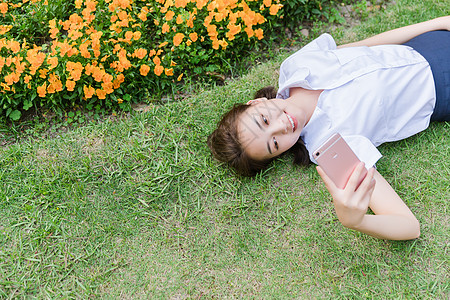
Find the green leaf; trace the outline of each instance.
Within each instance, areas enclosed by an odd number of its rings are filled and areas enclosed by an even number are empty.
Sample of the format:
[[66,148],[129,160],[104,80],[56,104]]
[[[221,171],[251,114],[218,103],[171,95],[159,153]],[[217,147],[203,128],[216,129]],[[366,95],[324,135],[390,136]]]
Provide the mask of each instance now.
[[21,112],[19,110],[16,110],[12,111],[9,115],[10,119],[13,119],[11,120],[15,121],[19,120],[21,116]]

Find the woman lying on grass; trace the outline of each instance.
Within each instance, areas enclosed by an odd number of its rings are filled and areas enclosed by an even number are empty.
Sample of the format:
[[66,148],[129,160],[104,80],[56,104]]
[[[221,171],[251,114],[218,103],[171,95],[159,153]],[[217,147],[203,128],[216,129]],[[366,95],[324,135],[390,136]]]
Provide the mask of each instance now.
[[[358,42],[337,46],[330,35],[324,34],[285,60],[281,65],[278,90],[268,87],[256,92],[255,99],[245,104],[235,105],[218,124],[218,128],[208,137],[208,145],[217,159],[227,163],[243,175],[250,176],[265,168],[274,158],[290,149],[294,154],[294,162],[306,165],[315,160],[311,153],[336,131],[341,134],[362,162],[354,170],[344,189],[338,189],[321,168],[317,169],[333,199],[337,216],[343,225],[378,238],[398,240],[414,239],[420,235],[419,222],[386,180],[373,167],[381,156],[376,147],[385,142],[395,141],[409,137],[427,128],[430,121],[450,121],[450,15],[389,31]],[[358,179],[365,167],[369,170],[362,183],[358,187]],[[366,214],[369,206],[375,215]]]

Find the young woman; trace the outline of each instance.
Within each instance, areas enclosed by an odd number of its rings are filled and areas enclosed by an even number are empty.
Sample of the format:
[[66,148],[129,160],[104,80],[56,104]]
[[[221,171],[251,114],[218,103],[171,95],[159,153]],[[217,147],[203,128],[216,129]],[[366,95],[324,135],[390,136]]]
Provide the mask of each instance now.
[[[208,138],[208,145],[217,159],[226,162],[243,175],[253,175],[268,165],[272,159],[289,150],[294,151],[295,163],[306,164],[313,160],[312,152],[335,132],[339,132],[362,162],[356,167],[344,189],[338,189],[319,166],[317,169],[333,199],[337,216],[343,225],[378,238],[400,240],[417,238],[420,233],[419,222],[390,185],[373,167],[381,155],[375,147],[383,143],[407,138],[427,128],[430,121],[450,121],[450,15],[389,31],[358,42],[337,46],[330,35],[324,34],[285,60],[280,67],[279,87],[278,92],[270,87],[261,90],[246,104],[235,105],[232,110],[224,115],[217,128]],[[358,180],[365,167],[369,170],[359,187]],[[366,214],[369,206],[375,215]]]

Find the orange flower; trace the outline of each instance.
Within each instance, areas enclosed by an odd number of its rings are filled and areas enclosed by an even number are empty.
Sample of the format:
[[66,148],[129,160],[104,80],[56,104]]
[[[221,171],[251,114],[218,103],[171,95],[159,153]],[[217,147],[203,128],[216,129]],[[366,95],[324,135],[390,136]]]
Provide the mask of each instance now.
[[267,7],[271,6],[272,2],[271,0],[263,0],[263,4]]
[[16,41],[14,41],[10,40],[12,41],[8,41],[8,48],[15,54],[19,52],[20,50],[20,43]]
[[150,67],[147,65],[141,65],[140,70],[140,74],[143,76],[147,76],[148,72],[150,71]]
[[24,83],[27,83],[25,84],[29,83],[32,78],[30,75],[26,75],[24,78]]
[[173,76],[173,68],[167,69],[167,67],[164,71],[166,76]]
[[172,20],[175,14],[173,11],[168,11],[165,16],[165,19],[168,21]]
[[264,36],[263,35],[263,31],[260,27],[259,29],[254,30],[254,33],[257,38],[259,39],[257,40],[261,40]]
[[58,58],[56,57],[47,57],[47,64],[49,64],[49,68],[50,70],[54,68],[58,65]]
[[184,34],[182,33],[179,33],[175,34],[175,35],[173,39],[173,43],[175,47],[176,46],[180,45],[184,37]]
[[143,59],[147,54],[147,50],[142,48],[140,48],[135,50],[132,56],[135,57],[140,58],[138,59]]
[[166,23],[164,23],[162,27],[162,32],[163,34],[169,32],[170,30],[170,26]]
[[92,98],[93,94],[94,96],[95,90],[94,88],[90,86],[88,88],[85,84],[83,87],[84,94],[86,99]]
[[218,50],[220,45],[218,40],[217,39],[213,39],[212,42],[212,48],[216,50]]
[[283,6],[279,4],[273,4],[275,5],[271,5],[269,10],[271,15],[276,15],[281,7]]
[[3,2],[4,3],[0,3],[0,14],[1,12],[4,16],[7,13],[8,9],[8,4]]
[[133,34],[133,39],[135,40],[139,40],[141,37],[142,33],[139,31],[135,31]]
[[183,73],[179,75],[177,79],[177,81],[181,81],[182,77],[183,77]]
[[183,19],[181,15],[178,15],[176,20],[176,24],[180,24],[183,23]]
[[89,53],[88,47],[90,43],[89,40],[88,42],[82,43],[79,47],[80,52],[83,57],[86,58],[90,58],[91,56],[90,51]]
[[155,64],[156,65],[160,65],[161,63],[161,61],[159,57],[157,56],[156,55],[153,59],[153,61]]
[[117,98],[117,101],[119,104],[123,103],[123,99],[119,98],[118,100]]
[[67,80],[66,83],[66,87],[68,91],[74,91],[74,90],[76,83],[75,81]]
[[144,22],[147,20],[147,15],[149,11],[147,7],[143,7],[141,10],[141,11],[138,16],[138,18]]
[[164,69],[165,68],[160,65],[156,65],[154,69],[154,73],[158,76],[160,76],[164,70]]
[[189,36],[189,38],[193,41],[191,42],[196,42],[198,38],[198,36],[196,32],[192,32],[194,33],[190,33]]
[[96,89],[96,93],[99,99],[105,99],[106,97],[106,93],[105,91],[100,89]]
[[42,86],[38,86],[37,88],[37,92],[40,98],[41,96],[42,98],[46,96],[46,84],[45,82]]
[[106,94],[110,94],[114,92],[113,85],[112,81],[107,83],[102,83],[101,86],[102,84],[102,89],[104,90]]

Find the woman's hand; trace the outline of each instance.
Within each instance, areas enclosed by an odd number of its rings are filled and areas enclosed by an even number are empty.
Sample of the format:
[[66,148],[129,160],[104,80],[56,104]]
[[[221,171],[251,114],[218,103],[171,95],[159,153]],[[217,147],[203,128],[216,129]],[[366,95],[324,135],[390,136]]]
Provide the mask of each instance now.
[[339,189],[329,177],[328,177],[320,166],[317,167],[317,171],[323,180],[328,190],[332,196],[336,213],[340,222],[346,227],[354,229],[357,229],[359,224],[361,224],[369,206],[370,200],[375,187],[374,168],[370,169],[361,184],[358,186],[360,176],[364,169],[364,163],[360,163],[353,172],[347,184],[344,189]]

